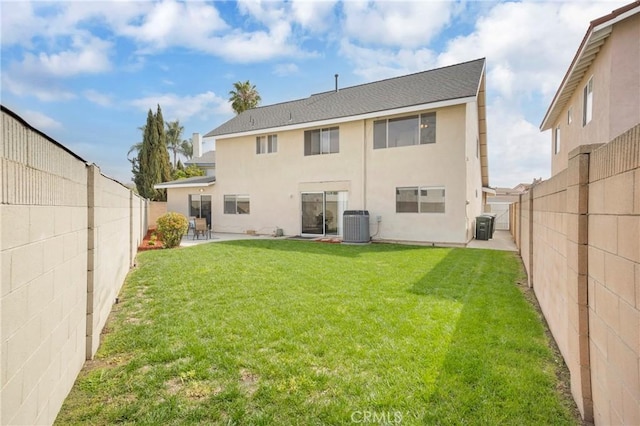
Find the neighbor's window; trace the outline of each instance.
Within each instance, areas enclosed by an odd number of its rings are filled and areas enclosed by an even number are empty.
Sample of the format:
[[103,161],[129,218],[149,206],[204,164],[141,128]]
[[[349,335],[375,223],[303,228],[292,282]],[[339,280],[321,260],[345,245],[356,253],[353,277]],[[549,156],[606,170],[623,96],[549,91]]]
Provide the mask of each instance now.
[[273,134],[275,135],[261,136],[256,137],[256,153],[258,154],[273,153],[277,152],[277,135]]
[[400,187],[396,189],[396,213],[445,213],[445,189],[442,187]]
[[250,214],[250,199],[248,195],[224,195],[224,214]]
[[331,128],[319,129],[307,131],[304,134],[304,156],[315,155],[337,153],[339,152],[339,127],[333,127]]
[[583,126],[587,124],[591,121],[593,112],[593,77],[591,77],[588,82],[583,91]]
[[374,149],[386,148],[424,144],[436,143],[436,112],[391,119],[386,119],[374,121]]
[[567,123],[569,126],[572,122],[572,108],[569,108],[567,112]]
[[559,125],[555,130],[554,137],[554,153],[557,154],[560,152],[561,145],[561,133]]

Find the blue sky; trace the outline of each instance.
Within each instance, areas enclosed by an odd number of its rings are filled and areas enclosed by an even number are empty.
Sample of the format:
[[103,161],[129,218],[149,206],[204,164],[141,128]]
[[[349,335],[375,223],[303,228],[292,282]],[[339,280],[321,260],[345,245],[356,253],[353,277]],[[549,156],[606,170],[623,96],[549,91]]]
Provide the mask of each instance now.
[[126,151],[142,138],[138,128],[145,123],[148,109],[161,105],[165,120],[179,119],[185,128],[184,139],[196,132],[204,134],[234,116],[227,98],[234,82],[249,80],[258,87],[264,105],[305,97],[334,87],[334,73],[338,73],[343,87],[487,57],[487,107],[490,186],[511,186],[550,174],[550,136],[537,129],[591,21],[630,1],[508,2],[482,1],[379,1],[263,1],[215,2],[193,1],[12,1],[0,0],[1,32],[1,103],[88,161],[99,165],[103,173],[126,184],[132,179]]

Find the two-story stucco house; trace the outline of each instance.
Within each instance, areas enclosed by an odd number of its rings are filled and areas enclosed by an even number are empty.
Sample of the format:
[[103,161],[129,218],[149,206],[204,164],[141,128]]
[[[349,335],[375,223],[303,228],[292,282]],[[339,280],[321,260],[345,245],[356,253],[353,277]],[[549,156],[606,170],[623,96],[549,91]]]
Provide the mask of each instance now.
[[552,176],[567,168],[568,153],[580,145],[608,142],[640,122],[640,1],[636,1],[591,22],[579,48],[540,126],[541,131],[551,130]]
[[482,213],[484,198],[483,187],[488,187],[485,108],[485,59],[480,59],[451,66],[351,87],[335,89],[298,100],[251,109],[242,113],[206,134],[204,138],[216,138],[216,179],[196,187],[171,188],[179,182],[165,184],[168,189],[168,210],[188,213],[188,206],[196,199],[206,198],[211,201],[212,229],[216,232],[253,232],[270,235],[278,228],[286,235],[317,236],[343,236],[343,213],[347,210],[367,210],[370,215],[370,234],[374,240],[411,241],[463,245],[473,238],[476,216]]

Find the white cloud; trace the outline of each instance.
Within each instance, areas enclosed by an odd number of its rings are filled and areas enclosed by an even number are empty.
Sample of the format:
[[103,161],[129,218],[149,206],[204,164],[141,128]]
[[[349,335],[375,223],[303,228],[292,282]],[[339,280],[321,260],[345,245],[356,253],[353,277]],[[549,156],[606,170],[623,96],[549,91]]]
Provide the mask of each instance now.
[[278,76],[282,77],[292,75],[292,74],[296,74],[299,70],[298,66],[296,64],[292,63],[285,63],[281,64],[275,64],[273,73]]
[[113,100],[111,95],[104,94],[92,89],[84,90],[83,94],[87,100],[98,105],[105,107],[111,106],[113,104]]
[[42,101],[48,102],[57,101],[66,101],[76,98],[75,94],[60,87],[59,83],[45,79],[16,78],[11,70],[2,74],[1,79],[3,89],[18,96],[32,96]]
[[155,112],[157,105],[161,106],[165,120],[169,121],[177,119],[185,121],[194,116],[208,117],[214,115],[229,115],[233,113],[232,109],[228,100],[220,97],[210,91],[192,96],[181,96],[173,93],[159,94],[133,100],[129,103],[134,106],[145,112],[150,109]]
[[512,187],[522,182],[529,183],[535,178],[548,178],[550,174],[550,136],[546,133],[541,133],[536,125],[527,120],[520,112],[511,108],[510,104],[497,101],[487,107],[489,171],[490,186]]
[[344,21],[344,32],[346,36],[361,43],[370,43],[378,45],[393,46],[411,48],[428,45],[432,38],[436,35],[449,23],[453,11],[456,6],[454,2],[437,1],[433,2],[406,1],[402,2],[381,1],[377,2],[361,1],[347,1],[343,3]]
[[85,37],[75,36],[72,41],[72,49],[50,54],[41,52],[37,55],[26,53],[23,60],[19,64],[14,64],[19,70],[21,74],[34,75],[47,75],[55,77],[68,77],[80,74],[91,73],[99,73],[107,71],[112,67],[109,58],[109,52],[112,46],[110,42],[104,41],[95,37]]
[[343,40],[340,45],[339,54],[348,59],[354,66],[353,73],[362,77],[367,81],[372,81],[395,76],[421,71],[432,68],[436,59],[434,52],[427,48],[411,49],[370,48],[356,45],[347,40]]
[[31,110],[23,110],[21,114],[25,120],[32,126],[37,129],[42,131],[63,129],[62,123],[40,112]]
[[337,2],[332,0],[317,1],[301,0],[292,0],[291,6],[294,19],[300,26],[313,32],[319,33],[328,29],[334,24],[334,18],[332,15]]

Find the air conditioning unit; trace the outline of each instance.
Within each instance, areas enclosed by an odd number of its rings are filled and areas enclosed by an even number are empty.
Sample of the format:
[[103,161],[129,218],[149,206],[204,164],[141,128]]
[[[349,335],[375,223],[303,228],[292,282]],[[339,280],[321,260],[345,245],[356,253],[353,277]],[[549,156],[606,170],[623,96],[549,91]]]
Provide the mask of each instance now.
[[370,240],[370,230],[369,226],[370,216],[368,210],[346,210],[343,214],[343,243],[368,243]]

